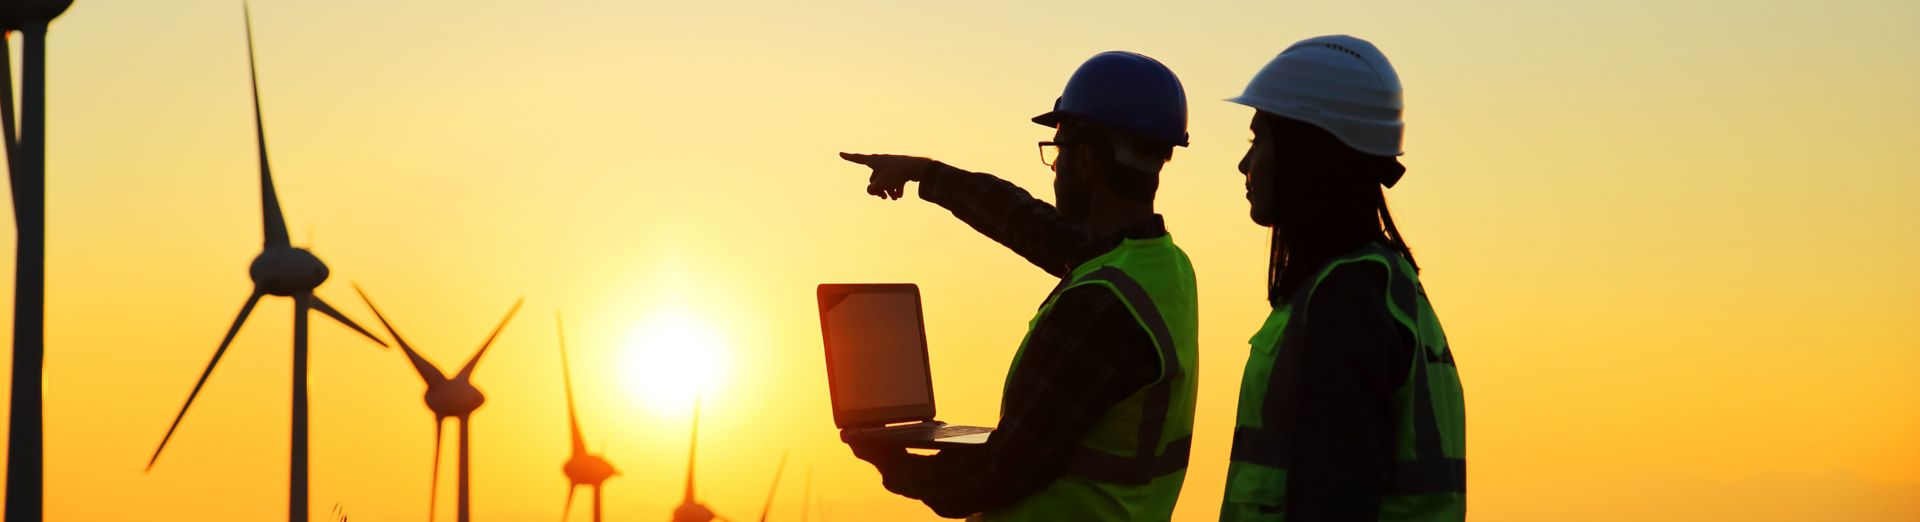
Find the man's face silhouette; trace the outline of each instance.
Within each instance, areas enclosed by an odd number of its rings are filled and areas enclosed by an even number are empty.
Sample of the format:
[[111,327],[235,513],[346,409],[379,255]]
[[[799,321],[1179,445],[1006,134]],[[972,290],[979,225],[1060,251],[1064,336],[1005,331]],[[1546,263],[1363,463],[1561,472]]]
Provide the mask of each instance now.
[[1084,221],[1088,216],[1091,197],[1091,172],[1095,167],[1092,161],[1092,145],[1084,141],[1086,131],[1074,132],[1071,124],[1064,121],[1057,126],[1054,141],[1059,144],[1058,157],[1053,165],[1056,206],[1062,215],[1072,219]]

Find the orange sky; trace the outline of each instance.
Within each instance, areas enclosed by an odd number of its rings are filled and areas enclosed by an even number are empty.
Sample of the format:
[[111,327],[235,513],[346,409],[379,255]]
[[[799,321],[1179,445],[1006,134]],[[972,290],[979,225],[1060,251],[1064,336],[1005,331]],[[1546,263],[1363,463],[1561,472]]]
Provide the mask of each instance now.
[[[1236,161],[1246,145],[1249,109],[1222,102],[1286,43],[1317,34],[1350,33],[1375,41],[1397,65],[1407,90],[1406,178],[1389,196],[1459,360],[1467,396],[1472,507],[1475,520],[1920,519],[1920,223],[1920,171],[1912,163],[1920,129],[1920,5],[1901,1],[1751,2],[1197,3],[1104,2],[1079,4],[838,2],[648,3],[581,0],[551,7],[478,0],[258,2],[253,9],[269,148],[294,244],[312,246],[334,275],[317,293],[365,324],[374,324],[347,284],[361,283],[408,338],[443,368],[464,361],[517,296],[528,301],[476,373],[489,402],[474,415],[474,511],[486,520],[540,520],[559,515],[567,437],[552,312],[564,310],[586,438],[626,474],[607,483],[610,519],[664,519],[680,494],[688,423],[684,400],[640,381],[680,372],[631,362],[659,352],[661,324],[704,323],[713,334],[700,466],[702,498],[736,520],[757,513],[780,454],[793,455],[773,518],[798,519],[805,475],[835,521],[930,518],[924,507],[883,492],[873,471],[838,444],[830,419],[812,288],[819,282],[912,281],[923,286],[942,418],[991,423],[1001,380],[1030,313],[1054,282],[930,204],[865,197],[865,171],[835,158],[837,150],[921,154],[1001,176],[1052,197],[1032,144],[1051,135],[1025,119],[1048,108],[1076,64],[1102,49],[1134,49],[1167,62],[1190,92],[1192,142],[1166,169],[1159,208],[1200,274],[1203,374],[1195,452],[1177,518],[1207,521],[1217,510],[1245,341],[1261,323],[1264,232],[1247,222]],[[269,299],[255,312],[153,473],[140,470],[249,289],[245,270],[261,239],[240,7],[234,1],[81,0],[52,27],[48,166],[47,519],[262,520],[284,513],[290,304]],[[424,517],[433,427],[406,359],[317,320],[312,332],[313,511],[376,521]],[[451,463],[446,463],[440,514],[451,513]]]

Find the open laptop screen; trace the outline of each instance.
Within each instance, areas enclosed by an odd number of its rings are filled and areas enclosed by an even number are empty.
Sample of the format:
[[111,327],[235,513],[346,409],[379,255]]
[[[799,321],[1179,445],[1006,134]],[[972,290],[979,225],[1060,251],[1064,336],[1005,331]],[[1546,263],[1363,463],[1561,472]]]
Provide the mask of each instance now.
[[822,284],[818,291],[831,394],[836,424],[841,428],[934,418],[934,409],[925,337],[917,287],[910,284]]

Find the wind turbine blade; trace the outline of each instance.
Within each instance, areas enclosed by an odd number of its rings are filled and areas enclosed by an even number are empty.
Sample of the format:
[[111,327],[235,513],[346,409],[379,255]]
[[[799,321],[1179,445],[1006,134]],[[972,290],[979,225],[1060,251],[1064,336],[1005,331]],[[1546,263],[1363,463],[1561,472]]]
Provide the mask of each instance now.
[[444,418],[436,417],[435,426],[433,469],[431,475],[429,510],[429,521],[434,520],[437,503],[437,475],[439,468],[441,449],[442,431],[444,423]]
[[584,440],[578,421],[573,394],[571,389],[570,364],[568,360],[564,330],[564,324],[559,311],[556,311],[556,320],[562,366],[572,439],[572,448],[577,455],[586,451]]
[[4,150],[10,165],[15,156],[14,148],[18,140],[15,122],[15,111],[13,99],[10,40],[7,34],[0,33],[0,71],[5,73],[4,82],[0,82],[0,126],[4,126]]
[[313,294],[309,294],[298,297],[305,300],[308,306],[313,309],[319,311],[377,343],[384,348],[389,347],[386,343],[375,336],[370,332],[355,323]]
[[695,406],[692,419],[692,427],[690,439],[686,487],[683,501],[687,503],[694,503],[695,495],[695,458],[697,451],[697,443],[700,409],[700,398],[697,393],[695,400]]
[[579,485],[577,484],[570,484],[568,489],[565,503],[563,505],[563,514],[561,522],[566,522],[570,513],[571,502]]
[[151,470],[188,410],[233,339],[250,313],[265,293],[256,288],[248,298],[219,345],[204,371],[200,376],[182,407],[150,459],[146,469]]
[[256,127],[257,148],[260,166],[264,240],[265,247],[290,246],[290,241],[285,222],[272,181],[266,146],[258,91],[257,70],[255,63],[253,42],[251,36],[250,8],[243,2],[243,12],[246,22],[250,79]]
[[801,522],[805,522],[808,518],[811,501],[813,497],[811,490],[811,484],[813,476],[813,468],[811,463],[808,468],[808,472],[803,491],[803,503],[801,513]]
[[355,283],[353,287],[383,326],[396,341],[421,377],[430,385],[445,381],[445,377],[438,368],[433,365],[410,346],[371,301],[367,294]]
[[457,380],[469,378],[481,357],[487,352],[490,346],[524,302],[524,298],[519,298],[516,302],[478,350],[469,360],[454,379]]
[[777,466],[775,475],[766,500],[764,504],[763,511],[759,519],[760,522],[767,522],[770,512],[784,468],[789,456],[788,452],[783,452],[782,458]]

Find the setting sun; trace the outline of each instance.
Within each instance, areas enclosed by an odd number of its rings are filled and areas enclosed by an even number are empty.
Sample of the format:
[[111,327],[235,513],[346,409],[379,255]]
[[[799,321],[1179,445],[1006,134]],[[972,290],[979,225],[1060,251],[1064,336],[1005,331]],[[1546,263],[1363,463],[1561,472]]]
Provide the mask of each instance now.
[[726,358],[726,341],[718,330],[702,317],[682,309],[672,308],[655,312],[632,333],[624,346],[621,367],[626,389],[637,402],[659,415],[678,416],[690,411],[696,394],[704,390],[712,390],[721,384]]

